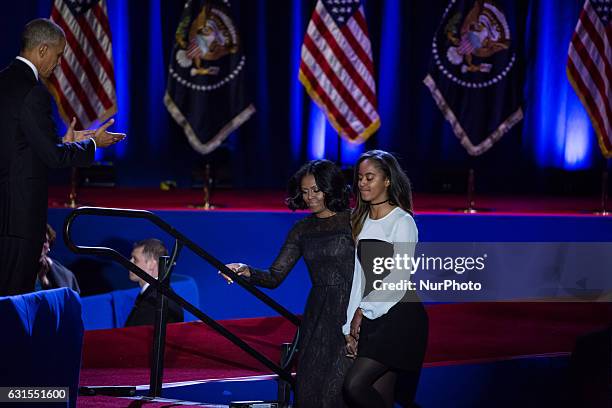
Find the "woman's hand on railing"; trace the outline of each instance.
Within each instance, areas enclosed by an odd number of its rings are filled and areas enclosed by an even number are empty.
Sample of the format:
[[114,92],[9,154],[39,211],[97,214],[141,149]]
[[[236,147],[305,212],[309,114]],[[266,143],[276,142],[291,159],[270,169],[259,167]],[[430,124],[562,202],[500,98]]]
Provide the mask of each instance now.
[[[239,275],[247,278],[251,276],[251,272],[248,266],[248,265],[241,263],[230,263],[225,265],[225,266]],[[231,278],[219,271],[218,273],[225,279],[228,284],[230,284],[234,282]]]

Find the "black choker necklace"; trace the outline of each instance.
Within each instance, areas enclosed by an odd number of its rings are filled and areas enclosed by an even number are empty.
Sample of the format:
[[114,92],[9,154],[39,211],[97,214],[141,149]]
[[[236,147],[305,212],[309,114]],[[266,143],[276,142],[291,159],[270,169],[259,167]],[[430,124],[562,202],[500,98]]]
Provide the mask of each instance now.
[[376,203],[370,203],[370,206],[374,206],[383,204],[389,202],[389,199],[387,199],[387,200]]

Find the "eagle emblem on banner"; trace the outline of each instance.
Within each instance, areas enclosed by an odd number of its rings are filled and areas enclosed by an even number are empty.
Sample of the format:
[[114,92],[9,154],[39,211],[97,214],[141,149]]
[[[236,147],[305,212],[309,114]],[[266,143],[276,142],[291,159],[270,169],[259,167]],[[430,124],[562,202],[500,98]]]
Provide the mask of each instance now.
[[478,63],[473,62],[474,57],[485,60],[500,51],[509,49],[510,43],[510,31],[504,13],[492,3],[486,2],[476,2],[464,20],[459,31],[457,22],[461,19],[461,13],[454,14],[446,28],[446,34],[451,44],[446,53],[448,60],[454,65],[461,65],[461,73],[472,72],[490,72],[492,65],[484,62]]
[[432,42],[432,58],[429,72],[424,81],[436,103],[451,126],[455,134],[470,155],[479,155],[487,151],[523,117],[522,108],[523,61],[518,55],[514,34],[523,32],[524,20],[518,13],[514,0],[450,0]]
[[239,37],[236,29],[230,17],[221,9],[208,4],[203,6],[197,17],[190,24],[189,15],[185,17],[179,26],[176,35],[176,41],[180,48],[176,54],[176,59],[180,66],[184,68],[194,67],[190,70],[190,76],[203,75],[219,75],[219,67],[212,63],[229,54],[239,52]]
[[230,0],[187,0],[175,34],[175,44],[172,50],[166,94],[164,98],[164,102],[169,112],[183,130],[193,148],[201,154],[207,154],[215,149],[235,130],[255,112],[246,91],[245,82],[246,78],[245,69],[246,57],[243,50],[238,29],[233,21]]

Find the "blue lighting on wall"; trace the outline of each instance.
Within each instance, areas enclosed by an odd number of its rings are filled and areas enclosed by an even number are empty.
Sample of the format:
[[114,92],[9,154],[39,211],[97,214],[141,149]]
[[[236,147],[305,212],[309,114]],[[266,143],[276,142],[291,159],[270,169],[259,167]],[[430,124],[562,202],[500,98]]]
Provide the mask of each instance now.
[[[525,142],[534,144],[537,164],[543,167],[554,167],[572,170],[585,169],[592,165],[592,150],[596,140],[589,118],[569,82],[565,72],[568,48],[575,25],[578,18],[581,4],[570,7],[558,7],[558,2],[554,0],[543,0],[537,9],[537,13],[530,17],[536,19],[535,25],[538,30],[538,42],[532,45],[538,55],[530,83],[533,107],[526,112],[527,129],[534,129],[534,134],[525,134]],[[556,13],[549,13],[554,9]]]
[[596,144],[596,138],[589,118],[575,93],[571,89],[568,99],[568,108],[566,112],[567,119],[565,125],[565,131],[566,137],[564,149],[564,167],[567,169],[581,169],[588,168],[591,164],[592,150]]
[[[381,37],[380,54],[380,62],[378,68],[378,102],[379,114],[381,118],[381,127],[374,137],[377,138],[379,146],[383,147],[390,145],[393,138],[393,129],[397,127],[392,125],[400,113],[397,108],[408,111],[409,107],[398,103],[397,75],[402,75],[398,73],[400,53],[400,38],[399,33],[401,33],[400,20],[400,0],[388,0],[384,2]],[[408,69],[406,66],[401,69]]]
[[301,47],[303,38],[301,0],[293,0],[292,5],[292,18],[291,25],[292,29],[291,36],[291,62],[292,64],[290,78],[290,120],[289,127],[291,150],[293,161],[297,162],[300,158],[302,141],[302,120],[303,98],[303,87],[298,79],[301,56]]
[[115,117],[115,123],[111,129],[115,131],[128,133],[128,139],[116,145],[110,149],[99,149],[96,153],[96,159],[100,159],[98,156],[104,152],[108,155],[112,154],[116,159],[120,159],[127,155],[127,143],[129,143],[130,120],[130,69],[129,24],[128,5],[126,1],[108,1],[107,6],[112,38],[113,56],[116,92],[118,111]]
[[159,113],[164,111],[163,98],[165,91],[166,71],[164,68],[164,64],[162,52],[162,45],[161,8],[160,0],[151,0],[149,21],[150,25],[149,30],[149,45],[148,80],[148,124],[149,145],[154,152],[159,153],[164,151],[167,144],[167,140],[166,135],[159,130],[166,128],[168,115]]
[[325,157],[325,143],[327,119],[325,115],[314,102],[311,102],[310,111],[310,116],[308,132],[308,160],[321,159]]
[[49,18],[51,14],[51,12],[52,2],[48,0],[37,0],[36,5],[37,12],[37,16],[41,18]]
[[267,47],[267,33],[266,29],[267,19],[267,15],[266,11],[267,3],[258,4],[257,11],[257,19],[258,23],[257,28],[257,60],[250,62],[251,66],[257,71],[256,104],[259,136],[258,137],[260,143],[258,149],[260,152],[268,146],[270,138],[269,115],[268,70],[268,66],[267,62],[269,58]]
[[[341,165],[352,165],[356,162],[359,157],[365,150],[365,143],[359,144],[352,143],[342,138],[341,145],[341,153],[342,161]],[[376,135],[372,137],[377,137]]]

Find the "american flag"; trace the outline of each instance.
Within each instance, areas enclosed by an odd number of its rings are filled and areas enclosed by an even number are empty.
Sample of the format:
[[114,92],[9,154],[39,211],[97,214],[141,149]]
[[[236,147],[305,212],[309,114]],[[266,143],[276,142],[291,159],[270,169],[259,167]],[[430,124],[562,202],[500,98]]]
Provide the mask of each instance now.
[[371,48],[363,7],[360,0],[318,0],[307,29],[301,52],[301,62],[299,76],[300,80],[313,100],[323,109],[332,124],[341,136],[356,143],[362,143],[379,128],[380,121],[376,106],[376,90]]
[[69,123],[74,116],[77,120],[76,129],[88,128],[92,123],[104,121],[117,111],[116,101],[110,26],[107,14],[106,0],[54,0],[50,19],[60,26],[66,34],[67,46],[59,65],[47,83],[57,102],[60,113],[65,122]]
[[600,147],[605,157],[612,158],[612,26],[611,22],[612,6],[612,0],[586,0],[570,44],[567,68],[567,74],[576,92],[579,96],[589,115],[598,138]]

